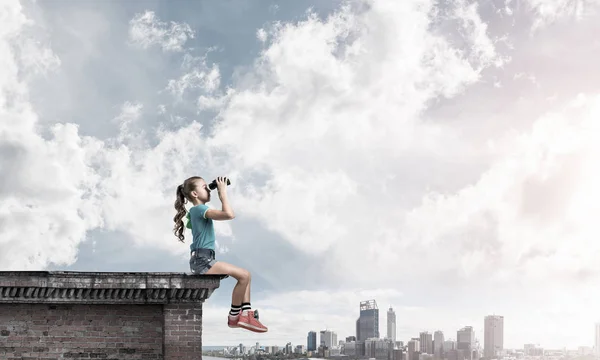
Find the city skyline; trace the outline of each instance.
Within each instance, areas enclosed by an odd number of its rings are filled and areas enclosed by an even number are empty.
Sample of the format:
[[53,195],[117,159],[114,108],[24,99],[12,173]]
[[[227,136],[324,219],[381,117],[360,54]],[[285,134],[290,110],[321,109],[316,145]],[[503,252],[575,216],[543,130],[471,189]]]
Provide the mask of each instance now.
[[[572,351],[587,347],[594,350],[595,353],[598,349],[595,345],[585,344],[581,344],[574,347],[564,347],[560,346],[552,347],[539,347],[545,350],[556,351],[566,349]],[[532,345],[537,347],[540,344],[534,344],[526,341],[519,347],[504,347],[504,350],[523,350]],[[600,343],[600,321],[595,324],[595,337]],[[236,346],[238,345],[206,345],[209,347],[227,347]],[[339,334],[334,330],[328,329],[326,330],[319,330],[319,332],[324,331],[329,331],[334,333],[340,340]],[[308,349],[307,344],[296,343],[292,341],[287,341],[285,343],[291,342],[294,346],[299,345],[304,345]],[[449,339],[445,339],[444,342],[453,342],[456,346],[456,340],[451,337]],[[282,347],[286,345],[276,344],[262,344],[265,346],[273,346]],[[406,347],[410,339],[408,338],[405,340],[395,340],[403,342]],[[480,348],[483,357],[485,349],[484,345],[480,344]],[[309,330],[308,333],[312,333],[316,335],[317,331],[313,330]],[[446,332],[440,331],[445,337]],[[355,335],[351,335],[349,336],[345,336],[345,338],[352,337]],[[438,332],[440,330],[436,330],[434,334]],[[307,335],[306,341],[308,341],[308,337]],[[476,336],[475,340],[479,340]],[[379,338],[382,340],[387,338]],[[419,338],[411,337],[417,339]]]
[[[508,349],[504,346],[505,330],[504,316],[495,314],[484,315],[482,319],[482,337],[477,336],[476,326],[468,325],[457,328],[455,337],[450,336],[442,330],[438,329],[434,330],[433,334],[428,330],[420,331],[417,337],[410,336],[405,339],[397,339],[396,335],[397,325],[395,312],[391,304],[386,314],[386,336],[377,338],[401,342],[408,348],[408,343],[412,340],[418,340],[417,348],[419,352],[435,355],[438,347],[448,342],[453,342],[457,349],[471,350],[477,349],[486,360],[494,358],[498,353]],[[368,323],[374,326],[380,326],[378,307],[376,299],[359,301],[359,317],[357,321],[356,334],[341,336],[340,338],[355,336],[359,342],[360,329],[359,324],[362,316],[376,316],[376,320]],[[600,355],[600,321],[595,323],[594,347],[596,353]],[[334,328],[321,329],[319,333],[333,333],[336,338],[341,335]],[[510,349],[526,349],[532,342],[524,341],[521,347],[517,346]],[[314,330],[310,330],[306,339],[317,332]],[[383,332],[379,327],[373,330],[379,334]],[[564,347],[556,347],[548,350],[556,350]],[[435,343],[436,338],[443,344]],[[577,347],[585,347],[586,345],[581,344]]]
[[[420,331],[417,336],[410,336],[403,339],[396,339],[397,342],[402,342],[407,349],[412,339],[417,339],[417,351],[430,350],[430,355],[435,355],[437,344],[426,343],[422,344],[424,338],[426,341],[435,340],[434,336],[437,334],[443,343],[451,342],[459,349],[459,339],[464,336],[463,342],[470,342],[471,345],[479,344],[478,350],[481,356],[486,358],[490,354],[486,352],[486,335],[490,337],[490,346],[497,350],[525,350],[533,344],[525,340],[521,346],[511,347],[505,347],[503,343],[504,337],[504,316],[500,315],[492,314],[490,315],[484,315],[482,319],[482,338],[480,339],[477,335],[476,327],[471,325],[462,326],[457,328],[455,332],[456,336],[448,336],[447,332],[438,329],[433,331],[429,330]],[[305,344],[299,344],[289,341],[293,346],[303,345],[309,350],[311,333],[315,338],[319,334],[327,333],[330,338],[338,339],[338,343],[344,339],[357,336],[356,334],[348,335],[338,333],[333,326],[320,330],[308,330]],[[574,348],[569,348],[571,350],[583,347],[591,347],[596,353],[600,352],[600,321],[594,323],[594,345],[579,344]],[[366,301],[361,301],[360,310],[373,310],[376,306],[376,300],[370,300]],[[555,347],[539,347],[545,350],[561,350],[566,347],[560,346]],[[393,312],[393,308],[391,304],[386,316]],[[316,347],[318,350],[320,337],[316,339]],[[389,337],[378,337],[383,340]],[[282,346],[280,345],[264,345],[267,346]],[[389,331],[386,326],[386,335]],[[490,333],[486,334],[487,329]],[[389,321],[385,324],[391,324]],[[540,345],[534,344],[536,347]]]

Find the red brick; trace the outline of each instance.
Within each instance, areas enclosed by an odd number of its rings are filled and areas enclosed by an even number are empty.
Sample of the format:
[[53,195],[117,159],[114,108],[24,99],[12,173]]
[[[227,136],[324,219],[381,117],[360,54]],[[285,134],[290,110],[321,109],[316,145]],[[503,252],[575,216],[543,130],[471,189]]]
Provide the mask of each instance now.
[[[64,357],[71,356],[86,358],[94,357],[111,359],[140,359],[142,354],[156,355],[155,359],[163,359],[162,347],[163,333],[157,329],[162,329],[162,305],[87,305],[59,306],[52,308],[47,304],[0,304],[0,334],[5,334],[9,336],[0,336],[0,358],[38,358],[43,354],[60,354]],[[120,313],[127,313],[131,324],[127,327],[108,325],[113,323],[118,324],[123,322],[118,318]],[[114,347],[114,343],[127,343],[126,350],[120,352]],[[47,326],[33,324],[36,319],[46,319],[51,320]],[[52,323],[51,317],[63,320]],[[103,315],[90,318],[90,313]],[[145,333],[144,338],[137,336],[141,332]],[[114,348],[109,348],[112,342]]]
[[69,272],[10,272],[0,272],[0,359],[34,359],[97,358],[131,360],[137,359],[180,360],[202,359],[202,304],[219,285],[222,275],[198,276],[170,273],[91,273]]

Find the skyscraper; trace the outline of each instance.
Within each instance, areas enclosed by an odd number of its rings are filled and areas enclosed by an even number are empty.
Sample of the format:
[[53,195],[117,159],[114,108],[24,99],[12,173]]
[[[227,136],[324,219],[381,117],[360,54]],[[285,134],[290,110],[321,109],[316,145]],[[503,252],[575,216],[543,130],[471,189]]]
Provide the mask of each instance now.
[[316,333],[315,331],[311,331],[308,333],[307,340],[307,351],[316,351],[317,347],[317,338]]
[[337,335],[335,332],[328,330],[323,330],[321,331],[320,332],[320,345],[323,345],[330,349],[334,346],[338,345],[337,344]]
[[420,345],[419,342],[420,342],[419,338],[413,338],[407,342],[407,349],[408,355],[407,360],[418,360],[419,356]]
[[393,341],[397,340],[396,339],[396,316],[394,311],[391,306],[390,307],[387,313],[387,338],[392,340]]
[[444,336],[443,332],[438,330],[434,332],[434,357],[437,359],[441,359],[443,358],[444,340]]
[[595,324],[595,350],[596,358],[600,359],[600,322],[599,322]]
[[492,359],[497,357],[499,351],[503,350],[503,330],[504,320],[503,316],[489,315],[484,318],[484,356],[486,360]]
[[363,341],[369,338],[379,338],[379,311],[375,300],[370,300],[366,301],[361,301],[360,306],[360,315],[356,323],[356,336],[358,341]]
[[420,335],[420,353],[425,354],[433,354],[433,349],[432,336],[433,335],[428,332],[421,332]]
[[473,328],[471,326],[467,326],[457,331],[457,339],[456,346],[457,350],[461,350],[464,352],[466,360],[472,360],[472,352],[475,343],[474,334]]

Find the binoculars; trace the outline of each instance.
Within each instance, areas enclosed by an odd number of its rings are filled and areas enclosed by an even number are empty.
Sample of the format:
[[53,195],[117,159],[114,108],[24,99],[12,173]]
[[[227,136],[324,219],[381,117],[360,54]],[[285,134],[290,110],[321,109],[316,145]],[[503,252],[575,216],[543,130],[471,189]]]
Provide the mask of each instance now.
[[[217,186],[216,179],[212,181],[208,186],[210,190],[212,190],[216,189]],[[225,184],[230,185],[231,183],[229,179],[228,179],[227,178],[227,183]]]

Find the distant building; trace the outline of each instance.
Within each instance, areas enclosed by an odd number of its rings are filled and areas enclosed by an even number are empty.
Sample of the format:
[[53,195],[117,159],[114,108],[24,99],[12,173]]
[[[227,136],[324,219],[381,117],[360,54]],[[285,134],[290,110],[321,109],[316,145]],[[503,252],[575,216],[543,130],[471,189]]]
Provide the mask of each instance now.
[[538,347],[534,344],[525,344],[524,347],[524,354],[527,356],[542,356],[544,352],[543,349]]
[[333,348],[332,347],[337,345],[337,335],[335,332],[328,330],[323,330],[321,331],[320,332],[320,345],[324,346],[329,349]]
[[434,334],[434,358],[439,360],[444,358],[444,335],[442,331],[435,331]]
[[432,336],[433,335],[428,332],[421,332],[420,335],[420,352],[423,354],[433,354],[433,345],[432,340],[433,342]]
[[497,358],[498,354],[503,350],[503,337],[504,333],[503,329],[504,321],[504,316],[491,315],[484,318],[484,356],[486,360]]
[[360,304],[360,313],[359,317],[356,322],[356,335],[357,341],[363,341],[370,338],[380,338],[379,327],[379,310],[375,301],[376,300],[369,300],[367,301],[362,301]]
[[378,359],[385,360],[389,359],[393,352],[393,344],[391,341],[382,339],[374,338],[370,338],[365,341],[365,357]]
[[308,333],[307,340],[307,351],[316,351],[317,349],[317,338],[316,333],[315,331],[311,331]]
[[420,349],[420,339],[418,338],[412,338],[407,344],[407,360],[417,360],[419,359]]
[[443,352],[444,354],[449,351],[452,350],[456,350],[456,342],[452,340],[445,340],[443,344]]
[[461,350],[464,354],[466,360],[472,360],[472,352],[474,348],[475,341],[473,327],[471,326],[467,326],[457,331],[457,345],[456,343],[457,350]]
[[391,341],[396,341],[396,315],[394,311],[391,306],[390,307],[387,313],[387,338],[393,340]]

